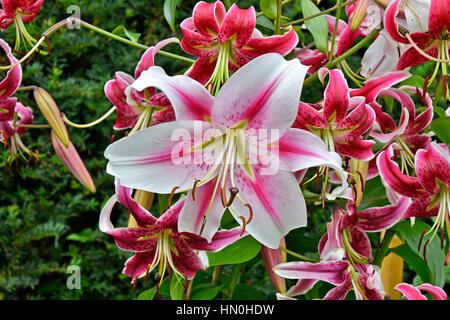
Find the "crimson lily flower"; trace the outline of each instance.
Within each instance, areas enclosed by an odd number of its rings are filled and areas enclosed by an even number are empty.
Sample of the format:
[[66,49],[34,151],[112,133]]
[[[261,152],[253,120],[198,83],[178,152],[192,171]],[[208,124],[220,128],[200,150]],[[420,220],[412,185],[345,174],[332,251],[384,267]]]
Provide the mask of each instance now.
[[396,285],[395,289],[399,291],[403,294],[406,299],[411,300],[428,300],[427,297],[422,294],[421,291],[422,290],[430,294],[434,300],[447,300],[447,295],[444,290],[439,287],[431,285],[427,283],[422,284],[416,287],[406,283],[401,283]]
[[418,217],[432,217],[436,216],[436,220],[429,232],[434,229],[433,237],[436,233],[438,228],[443,228],[447,221],[447,233],[450,233],[449,217],[450,197],[450,155],[448,149],[445,149],[433,142],[427,150],[423,149],[418,150],[415,155],[415,167],[416,177],[406,175],[402,173],[397,163],[393,161],[393,145],[390,146],[378,156],[377,163],[382,180],[389,188],[402,195],[413,199],[413,202],[406,212],[403,218]]
[[387,229],[399,221],[410,203],[409,198],[402,198],[396,205],[379,208],[372,208],[349,214],[338,208],[333,211],[331,222],[327,223],[327,231],[319,242],[319,251],[322,261],[318,263],[302,262],[291,262],[278,265],[273,270],[282,277],[300,280],[284,296],[291,297],[307,293],[319,279],[337,286],[326,294],[325,300],[343,300],[352,287],[358,299],[380,300],[384,295],[380,277],[375,267],[368,263],[372,258],[370,241],[365,232],[376,232]]
[[146,70],[154,65],[155,54],[167,44],[179,42],[177,38],[169,38],[158,43],[145,51],[136,67],[135,74],[135,78],[130,75],[123,72],[116,72],[114,80],[109,80],[105,85],[105,93],[108,98],[116,108],[117,119],[113,129],[118,130],[129,128],[135,128],[134,131],[146,127],[151,116],[151,123],[154,124],[175,120],[174,113],[170,102],[164,94],[156,92],[154,88],[147,89],[145,93],[140,93],[133,90],[131,98],[128,102],[125,93],[125,89],[129,86]]
[[234,3],[227,12],[222,2],[208,3],[199,1],[194,8],[192,17],[186,19],[180,24],[183,34],[181,45],[184,51],[199,58],[194,64],[188,75],[203,84],[210,85],[211,92],[217,93],[220,87],[229,77],[229,70],[234,72],[254,58],[267,53],[277,53],[284,55],[294,49],[298,41],[298,36],[292,27],[283,35],[265,37],[255,28],[256,22],[255,10],[253,6],[247,9],[241,9]]
[[[240,228],[218,231],[210,242],[194,234],[179,231],[177,225],[181,209],[185,203],[184,199],[171,206],[162,216],[156,218],[131,197],[132,190],[122,186],[116,178],[116,194],[111,197],[105,205],[100,215],[99,226],[101,231],[114,237],[117,246],[123,250],[136,252],[134,256],[127,260],[123,273],[130,277],[134,283],[138,277],[146,275],[158,266],[158,272],[163,278],[166,268],[170,267],[173,271],[187,279],[192,279],[198,270],[207,267],[208,262],[205,251],[218,251],[240,238],[241,234]],[[112,209],[117,201],[124,205],[136,220],[138,226],[129,228],[114,228],[110,220]],[[197,254],[197,250],[202,251]]]
[[32,45],[37,42],[28,32],[24,24],[29,22],[35,19],[39,12],[45,0],[2,0],[2,9],[0,9],[0,29],[4,31],[12,24],[15,23],[16,29],[20,35],[17,36],[16,41],[15,50],[18,50],[20,45],[20,39],[23,38],[27,42]]
[[395,41],[406,44],[410,44],[413,46],[402,54],[397,65],[397,70],[401,70],[405,68],[425,63],[431,60],[437,62],[435,70],[429,81],[433,82],[441,65],[444,76],[447,75],[447,68],[450,62],[450,42],[449,38],[450,24],[450,1],[446,0],[429,0],[418,3],[414,2],[414,6],[409,5],[404,7],[405,14],[407,18],[407,29],[404,35],[400,33],[396,19],[399,7],[400,0],[395,0],[388,6],[385,16],[385,29]]
[[[217,96],[213,97],[200,83],[186,76],[168,77],[161,68],[151,67],[128,89],[141,91],[148,87],[156,87],[166,94],[173,106],[177,121],[160,124],[137,132],[110,145],[104,153],[109,160],[107,172],[119,178],[124,186],[163,194],[188,191],[186,203],[180,214],[179,230],[198,234],[210,240],[217,230],[225,208],[229,208],[237,221],[255,238],[269,248],[278,248],[281,238],[291,230],[306,225],[306,207],[300,188],[292,172],[316,166],[329,166],[336,170],[346,186],[347,174],[341,169],[342,161],[336,153],[328,152],[323,142],[316,136],[303,130],[290,128],[295,118],[306,68],[296,60],[287,61],[278,54],[267,54],[255,59],[237,71],[224,85]],[[227,190],[231,190],[228,200]]]
[[343,156],[353,157],[359,159],[369,159],[373,157],[372,147],[375,141],[362,140],[361,136],[371,128],[375,120],[375,114],[371,107],[365,103],[364,97],[356,97],[350,98],[349,90],[347,82],[342,72],[338,69],[330,70],[323,68],[319,70],[319,76],[322,82],[327,74],[329,75],[329,81],[324,94],[323,107],[320,113],[317,109],[321,107],[314,105],[300,102],[297,117],[293,127],[310,131],[321,137],[325,142],[330,151],[335,151]]

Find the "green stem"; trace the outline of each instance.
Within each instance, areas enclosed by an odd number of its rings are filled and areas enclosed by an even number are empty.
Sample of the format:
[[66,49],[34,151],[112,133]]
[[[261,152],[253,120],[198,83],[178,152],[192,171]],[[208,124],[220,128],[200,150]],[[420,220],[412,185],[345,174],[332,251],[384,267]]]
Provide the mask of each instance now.
[[[348,57],[352,55],[367,44],[368,43],[380,32],[380,29],[375,29],[366,37],[344,53],[324,66],[324,68],[332,69],[335,65],[344,60]],[[316,79],[318,75],[318,71],[317,71],[304,80],[304,85],[309,83]]]
[[389,246],[395,234],[395,230],[387,230],[385,233],[379,249],[374,259],[373,264],[376,265],[380,267],[385,256],[389,248]]
[[214,269],[211,282],[213,284],[218,284],[220,279],[220,275],[222,274],[224,267],[223,265],[218,265],[214,267]]
[[[310,19],[312,19],[318,17],[322,15],[327,14],[334,11],[338,9],[338,5],[336,5],[336,6],[313,15],[289,22],[281,25],[281,27],[285,27],[291,25],[301,23]],[[349,0],[341,5],[341,7],[344,7],[357,1],[358,0]]]
[[282,15],[282,2],[281,0],[277,0],[277,16],[275,22],[275,29],[274,33],[275,35],[279,35],[280,33],[281,17]]
[[241,267],[241,264],[234,264],[232,268],[232,272],[230,281],[228,289],[228,298],[230,301],[234,293],[236,287],[239,280]]
[[319,262],[320,260],[312,258],[307,257],[292,251],[288,249],[281,246],[279,248],[280,250],[285,252],[301,260],[309,262]]
[[335,40],[337,32],[338,26],[340,20],[342,5],[342,0],[338,0],[337,6],[337,10],[335,23],[332,37],[331,42],[331,48],[328,57],[329,60],[331,60],[333,56],[335,44]]

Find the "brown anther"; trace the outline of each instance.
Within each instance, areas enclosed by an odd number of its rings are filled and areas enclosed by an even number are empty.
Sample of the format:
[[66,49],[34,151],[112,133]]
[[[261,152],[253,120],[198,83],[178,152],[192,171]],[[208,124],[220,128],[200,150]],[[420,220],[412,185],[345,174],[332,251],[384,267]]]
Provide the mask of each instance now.
[[147,287],[148,285],[148,279],[150,267],[150,265],[148,265],[145,276],[145,283]]
[[172,207],[171,206],[171,202],[174,195],[176,191],[179,187],[177,186],[173,188],[170,195],[168,199],[168,208]]
[[115,135],[112,135],[111,138],[111,145],[113,143],[115,139]]
[[447,99],[447,91],[448,93],[447,89],[448,79],[448,75],[444,75],[443,78],[443,96],[446,101]]
[[252,221],[253,215],[253,211],[251,206],[247,203],[243,206],[246,206],[249,210],[249,217],[246,222],[248,224]]
[[126,131],[125,133],[125,137],[127,137],[129,133],[129,131]]
[[424,246],[423,253],[423,257],[426,264],[428,264],[427,262],[426,253],[426,249],[429,243],[430,239],[428,239],[425,244]]
[[162,300],[159,289],[160,283],[161,282],[157,282],[156,286],[156,290],[157,298],[158,300]]
[[48,56],[52,55],[51,54],[51,46],[49,38],[45,37],[45,41],[47,46]]
[[441,250],[443,250],[444,246],[444,230],[442,226],[440,228],[440,237],[441,235],[440,240]]
[[423,241],[424,236],[426,232],[426,229],[424,229],[421,234],[420,241],[419,239],[418,249],[416,250],[420,251],[422,241]]
[[243,234],[244,234],[246,226],[246,221],[244,217],[242,216],[238,216],[238,218],[240,218],[243,224],[242,226],[242,230],[240,236],[241,238]]
[[222,203],[224,207],[230,207],[233,202],[235,198],[239,191],[238,188],[234,187],[230,187],[229,189],[230,193],[230,197],[227,202],[226,197],[226,192],[224,188],[221,188],[221,197]]
[[161,275],[158,273],[156,273],[154,277],[154,280],[157,282],[161,280]]
[[192,198],[194,202],[195,200],[195,196],[196,190],[198,183],[202,180],[196,180],[193,187],[192,192]]
[[133,294],[135,294],[137,282],[138,282],[138,278],[134,278],[136,279],[133,281]]
[[169,268],[167,268],[168,273],[169,281],[171,281],[172,277],[171,269]]
[[361,184],[361,188],[363,191],[365,187],[365,183],[364,178],[361,172],[359,171],[357,171],[356,173],[358,176]]

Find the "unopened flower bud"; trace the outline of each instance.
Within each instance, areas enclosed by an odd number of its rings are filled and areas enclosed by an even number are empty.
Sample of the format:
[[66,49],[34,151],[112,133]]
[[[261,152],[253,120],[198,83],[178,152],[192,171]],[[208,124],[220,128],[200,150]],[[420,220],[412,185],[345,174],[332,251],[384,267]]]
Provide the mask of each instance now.
[[367,14],[368,2],[368,0],[359,0],[356,4],[355,10],[354,10],[352,18],[351,27],[351,31],[355,31],[361,24]]

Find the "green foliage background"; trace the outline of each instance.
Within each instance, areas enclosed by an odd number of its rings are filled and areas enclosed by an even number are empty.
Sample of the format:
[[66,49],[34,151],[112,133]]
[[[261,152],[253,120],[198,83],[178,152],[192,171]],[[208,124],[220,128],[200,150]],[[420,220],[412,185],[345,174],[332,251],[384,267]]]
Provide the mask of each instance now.
[[[25,144],[33,150],[39,150],[42,157],[38,163],[27,163],[21,159],[9,169],[1,162],[0,182],[0,299],[118,299],[151,298],[155,295],[141,281],[133,294],[129,279],[121,273],[124,263],[132,254],[117,249],[113,239],[98,230],[98,219],[102,206],[114,192],[113,178],[105,173],[106,163],[103,153],[114,134],[117,141],[125,133],[111,130],[116,118],[112,116],[101,124],[84,130],[68,127],[71,139],[91,174],[98,191],[92,195],[74,179],[53,151],[48,130],[30,130],[23,137]],[[51,56],[35,55],[31,61],[23,66],[24,75],[22,86],[37,85],[49,91],[67,118],[77,123],[89,123],[102,115],[112,106],[104,94],[104,84],[119,70],[132,75],[143,51],[109,39],[85,29],[75,30],[64,29],[51,36]],[[161,40],[174,35],[163,16],[163,1],[147,0],[90,0],[77,1],[65,0],[47,0],[36,20],[26,25],[31,35],[38,35],[55,23],[69,16],[66,9],[74,4],[80,7],[83,20],[109,31],[122,24],[132,32],[142,33],[140,42],[150,46]],[[226,266],[218,287],[210,286],[212,268],[197,273],[192,298],[275,299],[275,292],[258,255],[238,267]],[[330,215],[332,204],[323,209],[313,203],[309,207],[309,226],[289,234],[286,240],[291,250],[313,255]],[[69,275],[66,270],[69,265],[79,265],[81,272],[81,290],[69,290],[65,284]],[[156,63],[163,66],[170,75],[182,71],[187,67],[186,63],[158,56]],[[177,26],[185,18],[191,16],[196,0],[178,2],[176,14]],[[45,123],[34,102],[30,91],[16,93],[20,101],[34,110],[35,123]],[[320,97],[320,83],[303,89],[303,101],[317,101]],[[283,14],[289,17],[301,17],[299,0],[283,9]],[[319,283],[305,298],[319,298],[329,289],[329,285]],[[12,26],[0,36],[13,46],[15,37],[14,27]],[[123,211],[115,216],[114,225],[121,226],[127,225],[128,215]],[[230,291],[228,284],[235,275],[239,276],[237,287]],[[164,298],[171,295],[168,282],[160,290]],[[8,148],[0,149],[0,159],[6,159],[9,154]],[[258,11],[258,3],[239,1],[239,7],[247,7],[253,3]],[[183,55],[178,46],[172,45],[166,50]],[[313,39],[306,33],[301,35],[301,42],[308,43]],[[321,7],[330,8],[336,1],[321,1]],[[348,62],[357,65],[361,57],[355,56]],[[374,235],[370,237],[375,245],[379,239]],[[412,282],[413,272],[406,275]],[[177,36],[181,38],[179,27]],[[158,200],[154,207],[158,210]]]

